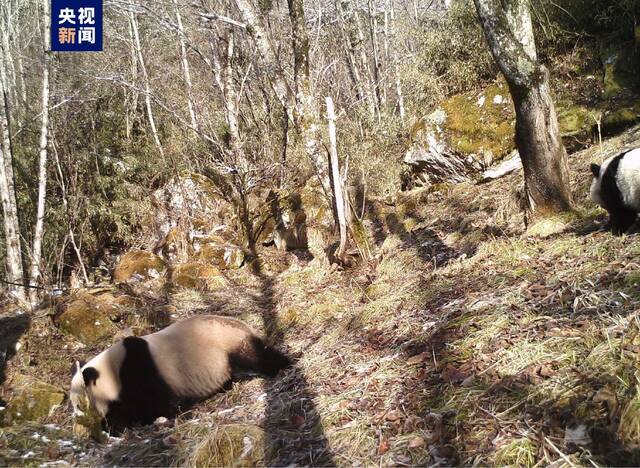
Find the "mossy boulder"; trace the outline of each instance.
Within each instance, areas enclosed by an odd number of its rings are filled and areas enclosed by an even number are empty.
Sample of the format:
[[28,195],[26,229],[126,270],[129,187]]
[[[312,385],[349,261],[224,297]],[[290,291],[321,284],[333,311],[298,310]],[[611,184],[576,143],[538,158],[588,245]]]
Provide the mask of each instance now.
[[459,183],[473,178],[474,174],[485,169],[494,162],[502,159],[514,150],[515,120],[512,101],[506,84],[501,81],[488,87],[480,93],[472,92],[456,95],[447,99],[433,112],[415,123],[409,133],[409,144],[403,161],[409,166],[402,180],[403,190],[422,185],[428,186],[444,182]]
[[606,135],[614,134],[631,126],[639,122],[640,122],[640,102],[635,102],[626,106],[620,107],[615,110],[605,114],[602,120],[602,132]]
[[64,401],[64,391],[56,386],[43,382],[32,377],[18,374],[13,377],[11,382],[11,386],[13,390],[13,396],[9,400],[6,408],[2,413],[2,423],[8,425],[31,421],[41,421],[51,415],[55,409]]
[[199,289],[207,289],[211,290],[221,288],[225,286],[226,282],[219,269],[212,265],[199,262],[191,262],[179,265],[171,269],[170,276],[170,280],[173,285],[186,288]]
[[200,261],[204,263],[209,263],[214,265],[220,269],[238,269],[244,264],[245,256],[243,249],[238,246],[228,243],[220,238],[212,238],[212,239],[202,243],[199,247],[195,257]]
[[118,331],[112,321],[133,310],[138,306],[135,300],[127,296],[117,296],[111,291],[97,290],[92,291],[81,291],[60,306],[61,311],[57,316],[57,323],[60,329],[76,338],[84,344],[91,345],[101,342],[113,336]]
[[157,278],[163,274],[166,269],[166,264],[161,258],[151,252],[143,251],[129,251],[122,256],[114,271],[113,278],[116,283],[134,281]]
[[443,128],[454,148],[461,153],[489,159],[488,164],[495,160],[501,160],[514,149],[515,119],[512,102],[508,88],[504,82],[500,81],[485,88],[480,94],[474,93],[467,93],[454,96],[444,101],[441,106],[447,117],[443,123]]

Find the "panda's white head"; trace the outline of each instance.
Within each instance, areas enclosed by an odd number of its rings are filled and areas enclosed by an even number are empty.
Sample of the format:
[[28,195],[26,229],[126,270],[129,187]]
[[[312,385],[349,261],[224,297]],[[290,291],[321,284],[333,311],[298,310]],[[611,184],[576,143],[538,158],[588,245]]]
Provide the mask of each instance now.
[[108,414],[110,402],[118,400],[120,389],[119,380],[113,370],[113,365],[118,365],[118,357],[122,354],[121,345],[116,345],[104,351],[83,365],[76,361],[70,388],[70,399],[73,409],[74,416],[83,416],[88,412],[93,413],[97,412],[102,419]]
[[590,189],[590,194],[591,198],[594,202],[600,206],[604,207],[605,205],[602,192],[602,178],[606,171],[607,167],[611,160],[610,158],[600,165],[594,163],[590,165],[591,173],[592,171],[593,178]]
[[75,367],[75,371],[71,380],[71,387],[69,391],[69,399],[73,408],[73,415],[77,417],[85,415],[90,408],[95,410],[99,413],[101,417],[104,417],[108,408],[108,402],[101,397],[102,392],[97,387],[100,374],[98,370],[89,363],[83,366],[76,360]]

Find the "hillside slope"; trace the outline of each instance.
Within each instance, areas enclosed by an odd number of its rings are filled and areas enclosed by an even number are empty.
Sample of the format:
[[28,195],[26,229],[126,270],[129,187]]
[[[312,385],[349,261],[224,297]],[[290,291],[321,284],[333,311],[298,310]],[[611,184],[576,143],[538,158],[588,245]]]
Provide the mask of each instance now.
[[[640,143],[640,126],[602,145],[570,156],[573,190],[580,211],[567,231],[543,238],[526,236],[513,188],[521,184],[521,173],[483,185],[464,184],[399,194],[394,200],[368,200],[366,213],[378,254],[375,260],[346,271],[327,268],[305,256],[266,251],[262,264],[279,263],[279,269],[245,268],[225,273],[227,287],[206,293],[192,289],[125,291],[137,296],[136,313],[150,318],[162,311],[173,319],[205,312],[239,317],[265,333],[272,343],[297,357],[296,365],[274,380],[248,379],[198,405],[176,419],[133,430],[103,445],[72,440],[70,409],[67,401],[40,424],[16,424],[0,431],[0,459],[9,464],[36,464],[58,460],[81,464],[138,465],[287,465],[291,464],[338,465],[493,464],[527,466],[539,464],[640,464],[640,396],[636,371],[640,342],[640,271],[638,235],[615,237],[601,229],[606,216],[586,198],[590,175],[587,164]],[[5,369],[8,385],[3,397],[10,400],[16,375],[32,376],[67,389],[70,377],[66,371],[69,354],[91,356],[96,349],[84,348],[52,327],[45,313],[28,322],[7,309],[2,316],[4,345],[22,344]],[[149,318],[148,331],[161,325]]]

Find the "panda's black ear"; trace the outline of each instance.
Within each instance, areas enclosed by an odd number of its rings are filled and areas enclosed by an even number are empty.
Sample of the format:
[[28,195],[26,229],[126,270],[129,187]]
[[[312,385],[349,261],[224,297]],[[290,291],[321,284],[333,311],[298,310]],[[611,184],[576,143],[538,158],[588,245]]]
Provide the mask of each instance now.
[[599,165],[593,163],[590,165],[591,171],[592,173],[595,178],[598,178],[600,173],[600,169],[601,169]]
[[94,386],[99,376],[99,373],[95,368],[91,367],[86,367],[82,372],[83,377],[85,385],[85,386],[89,387],[92,383]]

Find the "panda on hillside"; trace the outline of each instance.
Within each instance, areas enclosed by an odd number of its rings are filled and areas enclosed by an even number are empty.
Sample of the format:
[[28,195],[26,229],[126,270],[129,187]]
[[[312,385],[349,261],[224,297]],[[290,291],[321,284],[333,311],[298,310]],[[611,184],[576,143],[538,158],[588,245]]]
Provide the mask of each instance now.
[[128,337],[99,354],[81,367],[78,362],[71,384],[70,397],[75,417],[84,416],[83,403],[88,400],[92,410],[102,416],[104,428],[116,433],[134,424],[150,424],[160,416],[173,416],[178,404],[208,397],[221,388],[238,372],[255,372],[270,377],[275,377],[279,371],[291,365],[289,358],[279,351],[267,345],[245,323],[227,317],[208,315],[199,315],[177,322],[158,332],[141,337]]
[[640,147],[610,158],[603,162],[601,166],[596,164],[591,164],[593,179],[590,190],[592,200],[609,212],[610,220],[609,224],[614,234],[618,235],[627,231],[635,222],[640,209]]

